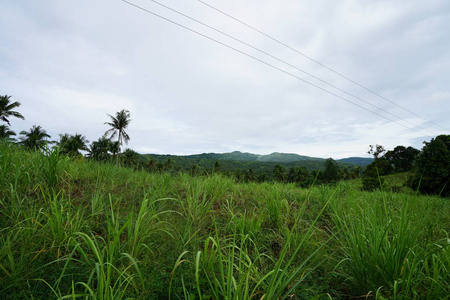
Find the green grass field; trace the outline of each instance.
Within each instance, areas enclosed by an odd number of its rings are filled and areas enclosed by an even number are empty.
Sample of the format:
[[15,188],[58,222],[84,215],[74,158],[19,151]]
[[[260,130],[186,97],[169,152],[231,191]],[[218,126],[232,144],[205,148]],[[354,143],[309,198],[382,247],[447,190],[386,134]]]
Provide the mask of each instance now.
[[184,174],[154,174],[81,160],[71,160],[53,151],[45,154],[25,152],[12,145],[0,143],[0,294],[2,299],[294,299],[346,299],[354,297],[373,299],[446,299],[450,293],[450,202],[448,198],[418,196],[412,191],[400,193],[359,191],[357,182],[343,182],[334,187],[320,186],[302,189],[292,184],[261,183],[238,184],[230,178],[217,175],[194,177]]

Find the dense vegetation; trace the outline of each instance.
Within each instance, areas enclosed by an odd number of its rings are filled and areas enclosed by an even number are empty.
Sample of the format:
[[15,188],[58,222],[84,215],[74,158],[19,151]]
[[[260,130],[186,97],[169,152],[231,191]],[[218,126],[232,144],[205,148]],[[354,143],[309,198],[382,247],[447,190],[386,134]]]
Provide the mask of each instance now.
[[89,298],[96,299],[120,299],[124,298],[153,299],[306,299],[314,297],[340,299],[368,295],[381,299],[444,298],[450,293],[450,244],[448,235],[450,220],[448,198],[417,196],[413,191],[397,194],[382,191],[364,192],[359,190],[357,181],[342,182],[334,186],[317,186],[304,190],[294,184],[272,183],[237,183],[234,179],[218,174],[192,176],[188,174],[152,173],[61,155],[58,149],[29,152],[3,141],[0,146],[0,294],[11,299]]

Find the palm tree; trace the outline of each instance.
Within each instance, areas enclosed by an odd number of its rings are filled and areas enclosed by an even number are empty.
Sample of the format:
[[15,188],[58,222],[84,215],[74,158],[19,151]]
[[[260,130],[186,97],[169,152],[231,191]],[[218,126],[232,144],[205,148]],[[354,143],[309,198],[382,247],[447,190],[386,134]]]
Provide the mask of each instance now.
[[20,144],[32,150],[39,150],[43,149],[48,142],[45,138],[50,138],[50,135],[40,126],[33,125],[29,132],[25,131],[21,131],[20,134],[23,135],[20,139],[21,140]]
[[5,125],[0,125],[0,140],[10,141],[14,141],[16,139],[12,138],[11,137],[11,136],[15,136],[17,134],[13,131],[11,131],[9,127]]
[[8,118],[11,116],[19,118],[23,120],[26,119],[20,113],[12,110],[13,109],[18,107],[22,104],[16,101],[11,103],[10,100],[11,96],[6,95],[4,96],[0,96],[0,120],[4,121],[10,125]]
[[78,156],[82,154],[78,151],[81,150],[87,151],[89,150],[86,144],[89,142],[84,136],[80,134],[70,135],[66,133],[67,134],[60,134],[60,142],[59,140],[60,151],[62,154],[66,154],[72,157]]
[[126,149],[121,155],[123,158],[123,162],[125,166],[130,167],[138,167],[141,161],[141,157],[140,154],[135,151],[131,149]]
[[118,153],[120,152],[120,148],[125,141],[126,145],[130,139],[129,135],[125,131],[131,121],[130,116],[130,112],[127,110],[122,110],[117,112],[115,117],[110,115],[107,115],[111,118],[111,122],[105,122],[105,124],[110,126],[111,128],[105,132],[105,137],[108,137],[110,134],[110,139],[114,138],[117,134],[118,138],[117,143],[119,143],[117,151],[115,154],[117,159],[118,164]]
[[109,152],[114,153],[113,144],[118,144],[118,142],[112,142],[107,138],[103,136],[96,141],[92,142],[88,151],[87,157],[93,158],[94,159],[98,161],[104,161],[109,160],[110,156]]

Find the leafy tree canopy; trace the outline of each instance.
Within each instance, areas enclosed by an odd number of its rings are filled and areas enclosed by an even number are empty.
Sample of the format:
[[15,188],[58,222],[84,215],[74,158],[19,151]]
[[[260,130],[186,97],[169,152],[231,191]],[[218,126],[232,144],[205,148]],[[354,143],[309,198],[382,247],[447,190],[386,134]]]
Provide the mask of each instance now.
[[60,148],[60,153],[65,154],[66,154],[73,157],[81,155],[80,150],[87,151],[89,150],[87,146],[88,141],[85,136],[84,136],[80,134],[71,135],[66,133],[67,134],[60,134],[60,140],[58,144],[59,144]]
[[0,120],[1,120],[9,124],[10,126],[9,117],[12,117],[11,116],[19,118],[23,120],[24,119],[23,115],[18,112],[13,110],[21,105],[19,102],[11,102],[10,97],[11,99],[11,96],[5,95],[4,96],[0,96]]
[[15,136],[16,134],[15,132],[10,130],[10,128],[6,125],[0,125],[0,140],[13,141],[14,141],[14,138],[11,138],[11,136]]
[[[119,147],[125,142],[126,145],[130,139],[129,135],[127,134],[126,130],[131,121],[130,116],[130,112],[124,109],[116,113],[116,116],[108,115],[111,119],[111,122],[105,122],[105,124],[112,127],[105,132],[105,137],[111,136],[110,137],[112,140],[116,136],[118,137]],[[117,151],[120,152],[120,147]]]
[[96,141],[92,142],[92,143],[87,151],[88,151],[87,157],[93,158],[94,159],[98,161],[106,161],[110,158],[111,154],[117,153],[118,151],[118,142],[113,142],[109,139],[103,136]]
[[414,167],[414,162],[416,158],[420,151],[410,146],[408,147],[401,146],[397,146],[392,150],[387,152],[384,156],[394,167],[395,172],[404,172],[412,170]]
[[51,137],[44,129],[40,126],[33,125],[31,129],[28,131],[22,131],[19,133],[23,136],[20,137],[20,144],[31,150],[40,150],[44,148],[49,142],[46,140]]
[[430,141],[431,142],[424,142],[425,145],[416,160],[416,176],[413,182],[413,186],[419,189],[421,192],[433,194],[439,194],[445,197],[450,196],[450,135],[440,135]]

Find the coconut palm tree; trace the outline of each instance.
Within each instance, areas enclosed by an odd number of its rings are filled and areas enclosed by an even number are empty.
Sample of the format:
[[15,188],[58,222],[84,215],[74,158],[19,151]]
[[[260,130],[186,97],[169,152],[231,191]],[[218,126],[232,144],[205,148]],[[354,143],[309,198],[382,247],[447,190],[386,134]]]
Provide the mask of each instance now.
[[30,131],[21,131],[20,134],[23,135],[20,139],[20,144],[30,149],[31,150],[39,150],[43,149],[46,145],[48,143],[47,138],[50,138],[50,135],[40,126],[32,125],[34,126],[30,128]]
[[59,140],[58,144],[60,147],[60,153],[70,155],[68,156],[74,157],[79,156],[82,154],[78,151],[81,150],[87,151],[89,150],[86,144],[89,142],[86,138],[86,137],[80,134],[71,135],[66,133],[67,134],[60,134],[60,142]]
[[107,138],[103,136],[96,141],[92,142],[88,151],[87,157],[93,158],[94,159],[98,161],[105,161],[109,159],[110,157],[110,152],[115,154],[115,149],[113,149],[113,144],[118,144],[118,142],[112,142]]
[[11,141],[15,141],[15,139],[13,138],[11,138],[11,136],[15,136],[17,134],[13,131],[11,131],[9,127],[5,125],[0,125],[0,140]]
[[10,116],[16,117],[21,119],[24,120],[24,117],[18,112],[13,110],[21,105],[18,101],[10,103],[12,102],[10,100],[11,96],[5,95],[4,96],[0,96],[0,120],[4,121],[10,125],[10,123],[8,119]]
[[130,112],[127,110],[122,110],[117,112],[115,118],[114,116],[108,115],[111,119],[111,122],[105,122],[105,124],[110,126],[111,128],[105,132],[105,137],[110,136],[110,140],[116,136],[118,137],[119,146],[115,154],[117,159],[118,164],[118,153],[120,152],[120,148],[123,144],[123,143],[127,144],[130,138],[125,130],[128,126],[131,120],[130,117]]

